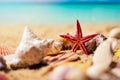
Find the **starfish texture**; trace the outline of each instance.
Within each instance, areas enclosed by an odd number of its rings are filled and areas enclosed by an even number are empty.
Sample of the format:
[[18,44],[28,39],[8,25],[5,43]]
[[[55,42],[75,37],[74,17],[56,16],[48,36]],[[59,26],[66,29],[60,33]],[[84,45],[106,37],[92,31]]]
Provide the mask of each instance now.
[[83,37],[81,27],[79,22],[77,19],[77,30],[75,36],[73,36],[68,33],[65,35],[61,35],[59,36],[73,43],[74,44],[72,48],[72,51],[75,52],[76,52],[76,51],[79,47],[84,53],[88,55],[88,52],[86,48],[84,43],[90,40],[96,36],[97,35],[99,34],[94,34]]

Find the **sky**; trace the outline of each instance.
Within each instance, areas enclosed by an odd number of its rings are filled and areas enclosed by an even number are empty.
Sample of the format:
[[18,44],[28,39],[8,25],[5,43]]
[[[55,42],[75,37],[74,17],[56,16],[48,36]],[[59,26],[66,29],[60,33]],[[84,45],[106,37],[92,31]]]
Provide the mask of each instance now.
[[0,2],[115,2],[115,3],[119,2],[120,4],[120,0],[0,0]]

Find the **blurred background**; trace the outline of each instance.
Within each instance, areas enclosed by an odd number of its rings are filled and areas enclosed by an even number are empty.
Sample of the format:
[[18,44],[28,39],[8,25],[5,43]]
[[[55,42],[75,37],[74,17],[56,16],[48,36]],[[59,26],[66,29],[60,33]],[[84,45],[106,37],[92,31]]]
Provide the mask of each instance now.
[[115,27],[120,26],[120,0],[0,0],[0,43],[5,43],[10,45],[16,48],[20,42],[24,30],[24,26],[27,26],[31,28],[34,33],[42,39],[57,39],[61,38],[59,36],[60,34],[71,33],[75,33],[76,20],[79,19],[80,22],[82,27],[83,34],[85,35],[93,33],[101,33],[107,35],[111,29]]
[[81,23],[115,23],[119,23],[120,21],[120,0],[0,0],[0,23],[1,25],[8,24],[14,24],[12,25],[19,24],[27,25],[36,24],[46,24],[50,25],[51,24],[71,24],[75,23],[76,19],[79,19]]

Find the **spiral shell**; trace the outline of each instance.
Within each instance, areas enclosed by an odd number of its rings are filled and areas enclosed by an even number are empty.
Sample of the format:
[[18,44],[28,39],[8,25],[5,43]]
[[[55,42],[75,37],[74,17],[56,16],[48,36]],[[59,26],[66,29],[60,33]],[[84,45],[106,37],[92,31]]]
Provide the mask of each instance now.
[[23,36],[20,43],[15,52],[16,53],[11,55],[5,56],[5,59],[8,65],[9,65],[13,68],[19,68],[26,67],[36,64],[40,63],[45,55],[52,54],[56,53],[60,51],[62,46],[62,43],[57,42],[53,40],[47,39],[49,40],[43,40],[38,38],[37,35],[34,34],[31,30],[26,27],[25,27],[24,31]]
[[6,56],[7,55],[15,53],[14,52],[14,48],[13,48],[10,46],[6,44],[0,43],[0,55]]

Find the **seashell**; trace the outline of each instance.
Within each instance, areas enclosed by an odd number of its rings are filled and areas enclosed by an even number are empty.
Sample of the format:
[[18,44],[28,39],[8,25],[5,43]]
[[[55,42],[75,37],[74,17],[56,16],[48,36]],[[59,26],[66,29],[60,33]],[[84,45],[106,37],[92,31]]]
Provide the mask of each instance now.
[[33,32],[26,27],[25,27],[22,39],[20,43],[15,52],[16,53],[11,55],[5,56],[5,59],[7,63],[8,64],[13,68],[26,67],[36,64],[40,63],[45,55],[59,52],[62,47],[62,43],[55,42],[54,40],[49,40],[51,39],[46,40],[42,40],[37,37]]
[[63,43],[62,42],[58,42],[54,40],[50,39],[45,40],[48,42],[46,46],[48,47],[45,47],[49,50],[46,52],[46,55],[53,55],[58,53],[62,48]]
[[104,65],[110,65],[110,64],[112,60],[113,54],[112,47],[112,43],[113,42],[109,41],[109,39],[105,41],[99,45],[94,54],[93,59],[93,64],[95,65],[99,64],[100,66],[100,64],[102,65],[106,64]]
[[14,53],[14,49],[10,46],[2,43],[0,43],[0,55],[5,56],[11,54],[13,54]]
[[67,51],[63,52],[65,51],[60,51],[58,54],[45,56],[42,61],[44,61],[42,62],[49,65],[53,65],[51,64],[55,65],[56,64],[57,65],[61,63],[67,62],[76,61],[80,59],[78,55],[79,54],[72,53],[74,52]]
[[109,36],[113,38],[120,39],[120,28],[114,28],[116,29],[112,29],[109,35]]
[[98,35],[89,41],[85,43],[86,46],[89,53],[93,53],[100,44],[107,39],[104,35],[100,34],[98,34]]
[[102,74],[104,72],[109,69],[109,67],[112,61],[113,55],[112,45],[114,45],[111,43],[115,42],[110,38],[108,38],[108,39],[99,45],[94,54],[93,59],[93,66],[88,69],[87,74],[88,76],[92,78],[96,78]]
[[49,76],[49,80],[88,80],[87,77],[83,71],[82,73],[82,71],[77,69],[72,66],[68,65],[61,65],[63,66],[59,66],[54,69],[50,74]]

